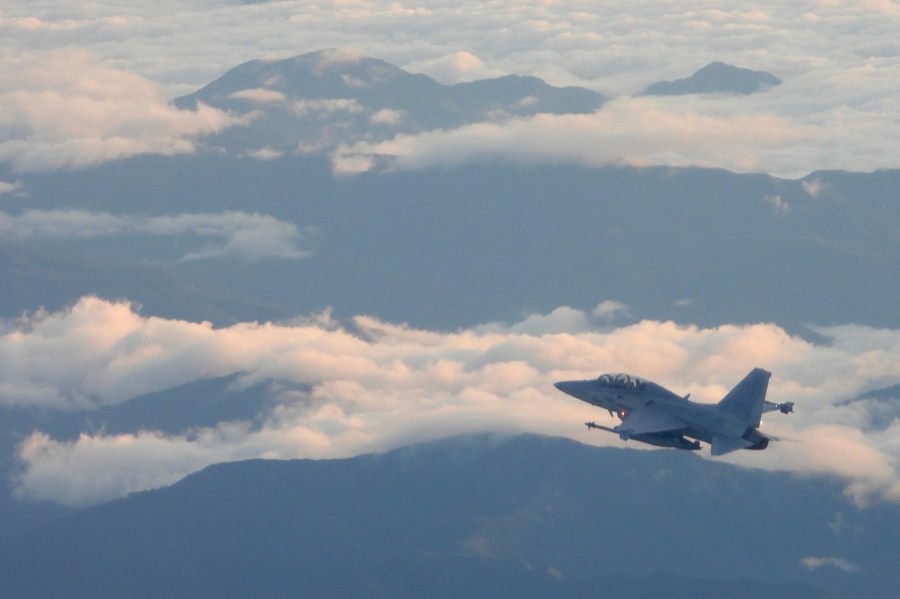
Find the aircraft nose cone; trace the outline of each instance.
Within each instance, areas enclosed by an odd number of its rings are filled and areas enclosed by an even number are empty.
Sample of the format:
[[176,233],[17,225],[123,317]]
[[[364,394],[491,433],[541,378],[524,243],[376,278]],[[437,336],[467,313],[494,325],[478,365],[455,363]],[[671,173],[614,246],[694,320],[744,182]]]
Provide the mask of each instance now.
[[559,390],[565,393],[570,394],[572,393],[575,381],[561,381],[553,384]]
[[584,401],[588,401],[591,394],[591,390],[589,381],[571,380],[569,381],[562,381],[554,383],[554,386],[561,391],[571,396]]

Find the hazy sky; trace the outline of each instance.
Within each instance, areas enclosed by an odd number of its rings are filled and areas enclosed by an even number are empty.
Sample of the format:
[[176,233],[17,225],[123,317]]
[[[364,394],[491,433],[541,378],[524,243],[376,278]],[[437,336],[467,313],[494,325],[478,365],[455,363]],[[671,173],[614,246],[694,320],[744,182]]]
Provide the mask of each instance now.
[[[194,90],[241,62],[260,57],[285,57],[328,47],[345,47],[449,83],[511,73],[539,76],[556,85],[584,85],[614,98],[594,116],[540,117],[405,138],[375,149],[399,153],[405,167],[471,159],[471,149],[528,160],[565,160],[713,166],[796,177],[823,167],[865,171],[899,166],[900,134],[900,5],[889,0],[797,2],[554,2],[318,2],[162,1],[143,5],[127,2],[12,2],[0,1],[0,159],[31,169],[87,165],[112,158],[147,152],[175,153],[193,151],[193,136],[235,125],[226,115],[210,110],[184,115],[165,105],[168,99]],[[771,91],[747,97],[632,98],[651,82],[684,77],[713,60],[773,73],[785,82]]]

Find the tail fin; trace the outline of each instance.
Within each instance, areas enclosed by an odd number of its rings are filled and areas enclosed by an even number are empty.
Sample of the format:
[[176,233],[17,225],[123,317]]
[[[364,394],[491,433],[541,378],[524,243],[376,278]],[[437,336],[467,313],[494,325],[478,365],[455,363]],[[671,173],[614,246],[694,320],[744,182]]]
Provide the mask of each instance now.
[[724,397],[718,404],[721,410],[746,421],[749,426],[755,427],[759,426],[769,379],[772,373],[760,368],[755,368]]

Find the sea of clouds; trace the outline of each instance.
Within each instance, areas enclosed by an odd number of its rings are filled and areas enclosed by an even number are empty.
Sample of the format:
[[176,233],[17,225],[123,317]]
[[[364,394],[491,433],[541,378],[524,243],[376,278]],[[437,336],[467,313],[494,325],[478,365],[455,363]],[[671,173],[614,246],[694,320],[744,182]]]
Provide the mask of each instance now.
[[126,434],[84,433],[76,440],[57,440],[37,430],[18,448],[22,469],[16,483],[19,496],[82,505],[168,484],[212,463],[249,458],[311,458],[344,457],[457,434],[486,431],[529,432],[566,436],[594,444],[622,445],[615,436],[583,430],[583,421],[616,422],[605,413],[558,392],[553,381],[596,377],[606,367],[646,377],[697,401],[716,402],[751,369],[760,365],[772,371],[769,399],[796,402],[796,413],[786,417],[776,412],[765,416],[762,430],[785,439],[763,452],[738,452],[727,460],[751,466],[833,476],[845,481],[847,497],[860,504],[873,501],[900,502],[900,421],[882,429],[872,424],[878,401],[842,401],[899,382],[900,331],[849,325],[816,329],[828,343],[815,343],[790,335],[773,323],[707,328],[650,320],[614,327],[609,316],[627,307],[606,301],[590,312],[562,306],[548,314],[533,314],[516,323],[491,323],[455,331],[420,330],[360,315],[348,323],[336,322],[327,312],[283,323],[242,323],[227,327],[141,315],[131,304],[87,297],[63,312],[39,313],[0,325],[0,403],[56,410],[90,409],[127,402],[141,395],[208,378],[237,375],[236,387],[263,386],[274,403],[249,421],[230,421],[171,434],[145,429]]
[[[167,100],[199,88],[235,65],[256,58],[280,58],[329,47],[347,48],[450,83],[508,74],[535,75],[555,85],[580,85],[603,92],[614,100],[594,115],[571,117],[542,116],[403,137],[376,147],[366,144],[344,148],[334,157],[337,171],[369,169],[372,154],[395,157],[398,169],[478,159],[486,154],[514,160],[711,166],[798,178],[818,169],[870,170],[896,167],[900,150],[900,7],[889,1],[779,3],[637,2],[625,4],[586,2],[450,2],[322,1],[254,2],[197,0],[136,5],[111,1],[77,5],[56,1],[0,4],[0,159],[23,171],[81,167],[140,153],[174,154],[195,151],[197,138],[242,123],[230,115],[205,106],[196,111],[176,111]],[[638,94],[652,82],[685,77],[714,60],[772,73],[785,83],[753,96],[691,96],[687,98],[641,98]]]

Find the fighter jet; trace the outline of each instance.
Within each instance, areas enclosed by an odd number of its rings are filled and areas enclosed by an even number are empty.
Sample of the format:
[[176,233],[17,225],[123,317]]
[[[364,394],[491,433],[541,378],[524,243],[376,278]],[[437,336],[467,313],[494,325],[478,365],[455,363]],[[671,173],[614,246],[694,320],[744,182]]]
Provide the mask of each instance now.
[[605,374],[594,380],[566,381],[554,383],[558,389],[578,399],[606,409],[622,421],[616,426],[610,427],[592,422],[585,423],[588,428],[615,433],[623,440],[632,439],[657,446],[696,451],[701,448],[700,440],[711,444],[711,455],[723,455],[739,449],[763,450],[776,438],[762,433],[758,429],[762,413],[777,410],[786,414],[793,411],[793,402],[776,404],[765,400],[770,372],[756,367],[717,404],[702,404],[690,401],[689,394],[682,397],[653,382],[626,374]]

